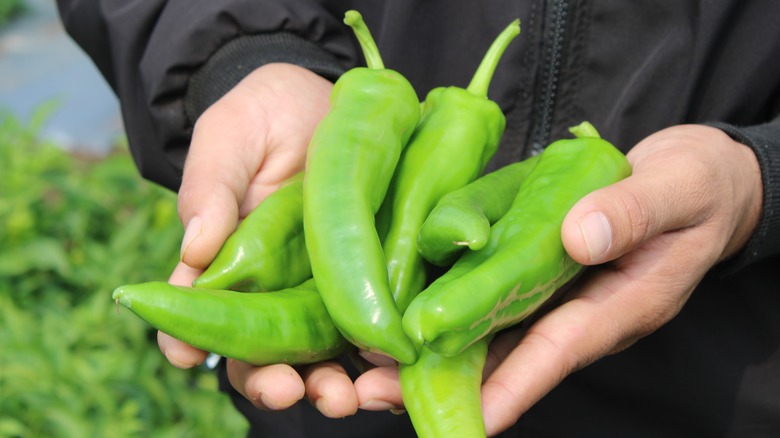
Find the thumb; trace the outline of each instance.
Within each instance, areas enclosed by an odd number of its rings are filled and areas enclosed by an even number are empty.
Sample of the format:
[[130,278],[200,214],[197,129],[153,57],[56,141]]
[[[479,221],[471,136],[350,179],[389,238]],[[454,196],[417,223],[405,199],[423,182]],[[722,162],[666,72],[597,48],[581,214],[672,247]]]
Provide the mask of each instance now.
[[255,139],[250,135],[246,135],[247,130],[237,129],[235,125],[237,118],[231,117],[230,111],[220,110],[219,102],[202,115],[196,124],[184,169],[178,200],[179,216],[185,228],[181,250],[181,260],[192,268],[206,268],[228,237],[235,229],[239,220],[239,209],[252,179],[264,157],[263,148],[254,148]]
[[745,241],[755,226],[760,199],[756,200],[756,193],[761,193],[755,156],[749,148],[734,141],[718,129],[695,125],[682,125],[665,129],[649,136],[637,144],[627,155],[633,169],[631,176],[611,186],[595,191],[582,199],[570,210],[562,226],[562,237],[565,248],[576,261],[586,264],[595,264],[615,259],[662,233],[706,224],[717,231],[709,233],[709,238],[701,244],[716,249],[717,256],[731,248],[732,252]]
[[661,233],[683,227],[691,223],[694,216],[694,210],[690,207],[696,203],[690,192],[673,190],[678,185],[674,183],[675,175],[666,175],[648,171],[642,172],[636,169],[633,175],[619,182],[591,193],[580,200],[568,213],[562,225],[561,235],[565,249],[574,260],[585,265],[597,264],[615,259],[631,251]]

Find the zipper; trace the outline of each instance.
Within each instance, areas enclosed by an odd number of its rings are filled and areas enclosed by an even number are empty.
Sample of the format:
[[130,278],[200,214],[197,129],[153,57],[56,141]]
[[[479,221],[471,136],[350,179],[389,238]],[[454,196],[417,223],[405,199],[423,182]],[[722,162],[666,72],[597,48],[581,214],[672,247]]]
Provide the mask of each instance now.
[[566,33],[569,11],[569,4],[567,0],[545,0],[545,7],[547,20],[542,45],[543,56],[540,73],[536,94],[537,99],[533,114],[533,121],[530,138],[531,142],[530,155],[537,155],[548,145],[551,137],[552,124],[558,93],[558,84],[566,38]]

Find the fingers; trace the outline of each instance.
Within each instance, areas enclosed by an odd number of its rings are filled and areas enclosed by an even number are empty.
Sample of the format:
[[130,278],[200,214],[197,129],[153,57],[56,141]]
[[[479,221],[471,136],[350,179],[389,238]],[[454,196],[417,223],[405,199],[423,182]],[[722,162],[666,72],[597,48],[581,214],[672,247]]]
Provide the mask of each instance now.
[[[157,336],[158,347],[169,362],[175,367],[184,369],[193,367],[204,362],[209,352],[199,349],[178,340],[162,332],[158,331]],[[189,286],[195,278],[199,275],[201,271],[189,267],[183,263],[179,263],[174,270],[169,278],[169,283],[177,285]]]
[[510,329],[496,335],[489,346],[483,371],[483,381],[485,381],[502,362],[506,357],[518,344],[524,333],[523,329]]
[[[396,413],[404,410],[404,405],[397,366],[379,366],[364,372],[355,380],[354,385],[358,398],[360,410],[381,411],[387,410]],[[497,336],[491,343],[484,369],[485,378],[491,374],[517,345],[523,334],[522,330],[509,330]],[[491,386],[497,383],[492,381]]]
[[[239,109],[233,107],[234,96],[229,93],[201,116],[196,125],[185,165],[178,200],[178,209],[185,231],[182,241],[181,259],[191,267],[206,268],[228,236],[234,231],[239,219],[239,208],[251,180],[255,175],[264,156],[262,145],[261,122],[251,122],[246,116],[235,114]],[[259,154],[253,151],[259,149]]]
[[382,366],[387,367],[391,366],[395,366],[399,363],[397,361],[384,354],[366,351],[367,350],[360,350],[358,355],[369,364],[375,366]]
[[325,362],[306,367],[303,376],[306,389],[306,397],[324,415],[331,418],[341,418],[355,414],[358,408],[358,398],[352,381],[342,366],[336,362]]
[[354,386],[357,393],[360,409],[373,411],[390,410],[398,410],[403,409],[404,403],[403,403],[398,370],[398,366],[385,366],[374,368],[363,373],[355,381]]
[[[227,368],[230,383],[245,397],[260,409],[274,410],[287,409],[306,395],[324,415],[334,418],[339,418],[354,414],[358,407],[357,395],[351,380],[342,366],[336,363],[325,362],[305,367],[303,377],[291,366],[284,364],[279,364],[262,367],[255,367],[239,361],[228,359]],[[158,332],[158,341],[159,347],[171,364],[180,368],[189,368],[204,362],[208,353],[177,340],[162,332]],[[200,274],[201,270],[191,268],[183,263],[178,263],[169,280],[172,284],[187,285]]]
[[614,321],[615,314],[621,303],[604,290],[605,296],[598,300],[576,299],[568,302],[544,317],[527,332],[487,379],[482,387],[483,412],[488,437],[498,433],[513,425],[518,418],[572,372],[625,345],[620,336],[620,327],[625,323]]
[[669,174],[666,170],[636,168],[633,175],[622,181],[589,194],[571,209],[562,226],[562,238],[566,249],[575,260],[584,264],[595,264],[614,259],[632,250],[654,236],[663,232],[685,226],[696,221],[693,216],[692,208],[696,200],[692,193],[673,188],[678,186],[671,181],[679,179],[679,175]]
[[636,250],[605,266],[596,268],[585,275],[578,284],[578,290],[561,305],[551,311],[529,328],[513,349],[511,343],[491,348],[499,361],[504,354],[504,359],[483,385],[483,412],[489,433],[494,434],[512,425],[521,415],[572,372],[585,366],[604,356],[619,352],[666,323],[677,314],[709,267],[690,255],[697,250],[702,236],[697,228],[687,228],[680,231],[660,235]]
[[306,396],[323,415],[332,418],[342,418],[354,414],[357,410],[357,397],[350,379],[343,367],[335,362],[324,362],[304,367],[301,373],[291,366],[284,364],[279,364],[257,367],[238,361],[228,359],[227,364],[228,379],[233,387],[259,409],[268,410],[280,410],[288,408]]
[[[197,121],[185,164],[178,199],[179,216],[185,227],[181,250],[181,262],[170,279],[172,283],[188,285],[209,264],[243,217],[287,179],[302,169],[311,135],[329,107],[330,82],[303,68],[284,64],[269,64],[254,71],[204,113]],[[306,379],[310,388],[305,387],[303,378],[292,367],[283,364],[255,367],[236,361],[228,360],[228,374],[231,384],[257,407],[272,410],[285,409],[304,397],[307,391],[326,416],[343,416],[353,414],[357,408],[357,399],[351,382],[344,372],[328,366],[315,365]],[[183,368],[205,361],[207,353],[160,333],[157,342],[172,364]]]
[[629,252],[660,233],[708,224],[718,228],[708,243],[710,252],[716,253],[716,258],[732,252],[743,243],[754,228],[760,209],[760,177],[755,158],[748,148],[735,142],[719,130],[707,127],[690,125],[670,128],[655,134],[640,142],[628,155],[633,168],[632,177],[587,195],[571,209],[562,226],[562,237],[565,248],[576,261],[585,264],[596,264],[611,260]]
[[278,364],[261,367],[255,367],[239,361],[227,359],[227,371],[228,379],[232,386],[259,409],[268,410],[280,410],[288,408],[303,398],[305,392],[304,383],[300,376],[291,366],[284,364]]
[[185,369],[191,368],[204,362],[209,353],[182,342],[162,332],[158,331],[157,336],[158,347],[170,364],[178,368]]
[[192,267],[203,268],[208,265],[241,218],[249,214],[255,206],[287,179],[303,168],[307,149],[314,130],[329,108],[330,82],[306,69],[288,64],[269,64],[255,70],[201,115],[196,124],[184,168],[179,195],[179,214],[185,229],[180,259]]
[[565,248],[573,258],[583,264],[609,263],[589,271],[578,284],[576,294],[532,325],[516,345],[495,346],[492,350],[500,364],[483,385],[483,408],[488,434],[495,434],[510,426],[529,408],[571,373],[606,355],[618,352],[664,324],[677,314],[705,273],[739,240],[741,223],[751,223],[756,204],[755,193],[760,191],[754,160],[747,149],[711,127],[683,126],[667,129],[651,136],[636,146],[628,156],[634,170],[631,177],[586,196],[570,210],[561,229]]

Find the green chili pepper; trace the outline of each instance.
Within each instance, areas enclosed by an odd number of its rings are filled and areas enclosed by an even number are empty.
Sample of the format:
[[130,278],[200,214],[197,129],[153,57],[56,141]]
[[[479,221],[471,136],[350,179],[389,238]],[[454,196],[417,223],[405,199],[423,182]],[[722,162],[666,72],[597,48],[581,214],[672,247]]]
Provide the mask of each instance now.
[[488,50],[470,83],[466,89],[452,86],[435,88],[428,93],[424,102],[420,121],[401,157],[383,207],[392,210],[389,228],[384,243],[391,289],[399,310],[403,312],[415,295],[423,289],[425,282],[425,266],[417,247],[417,235],[422,224],[439,199],[444,195],[467,184],[481,175],[489,159],[494,155],[505,127],[505,117],[500,107],[486,96],[489,84],[501,56],[509,44],[520,32],[519,20],[514,20],[496,39]]
[[310,144],[304,180],[304,232],[313,272],[324,302],[335,324],[349,341],[363,349],[386,354],[401,362],[416,361],[416,348],[403,331],[400,312],[396,308],[389,286],[387,268],[375,224],[375,216],[384,198],[401,153],[419,119],[420,107],[418,98],[410,83],[398,72],[385,68],[372,37],[357,11],[348,11],[344,21],[354,29],[368,62],[368,68],[354,68],[345,73],[335,84],[331,98],[331,109],[318,126]]
[[412,302],[404,316],[404,327],[410,337],[440,354],[454,355],[484,336],[520,322],[540,306],[559,288],[581,270],[582,266],[572,260],[565,251],[560,236],[562,221],[571,207],[586,194],[627,177],[632,170],[623,153],[597,135],[595,129],[587,123],[571,130],[578,138],[559,140],[548,146],[518,192],[509,211],[492,226],[487,244],[480,250],[465,253],[450,270],[435,281]]
[[481,405],[481,387],[483,372],[491,336],[486,336],[456,355],[449,357],[438,354],[426,348],[422,348],[417,362],[413,364],[400,364],[399,375],[404,405],[419,438],[486,437],[485,428]]
[[490,227],[507,212],[518,191],[521,184],[536,164],[539,156],[534,156],[522,161],[504,166],[479,178],[471,183],[442,197],[423,223],[418,234],[418,249],[422,257],[432,264],[440,266],[450,266],[465,248],[477,251],[486,245],[490,232]]
[[316,362],[337,356],[346,349],[349,345],[333,324],[317,290],[314,281],[310,279],[299,286],[278,291],[257,293],[249,293],[178,286],[163,282],[151,282],[122,286],[114,291],[113,298],[120,304],[128,308],[155,328],[196,347],[255,365],[265,365],[279,363],[299,364]]
[[248,291],[273,291],[298,285],[312,276],[310,263],[304,240],[302,203],[303,172],[292,177],[260,203],[244,220],[228,238],[211,264],[192,284],[196,287],[215,289],[228,289]]

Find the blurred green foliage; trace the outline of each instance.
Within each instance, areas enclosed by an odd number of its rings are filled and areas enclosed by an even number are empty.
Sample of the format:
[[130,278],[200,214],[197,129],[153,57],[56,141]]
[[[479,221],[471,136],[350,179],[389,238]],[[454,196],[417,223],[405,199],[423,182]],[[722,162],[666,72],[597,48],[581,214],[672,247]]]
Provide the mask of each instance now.
[[9,22],[15,17],[21,14],[25,9],[25,4],[23,0],[0,0],[0,27],[8,22]]
[[166,279],[177,260],[182,229],[176,215],[175,194],[141,179],[124,147],[102,159],[78,157],[35,137],[47,113],[42,110],[27,125],[7,114],[0,114],[0,437],[214,437],[244,436],[247,424],[217,387],[215,374],[204,369],[180,370],[169,365],[157,348],[154,331],[130,312],[119,313],[110,297],[114,288],[122,284]]

